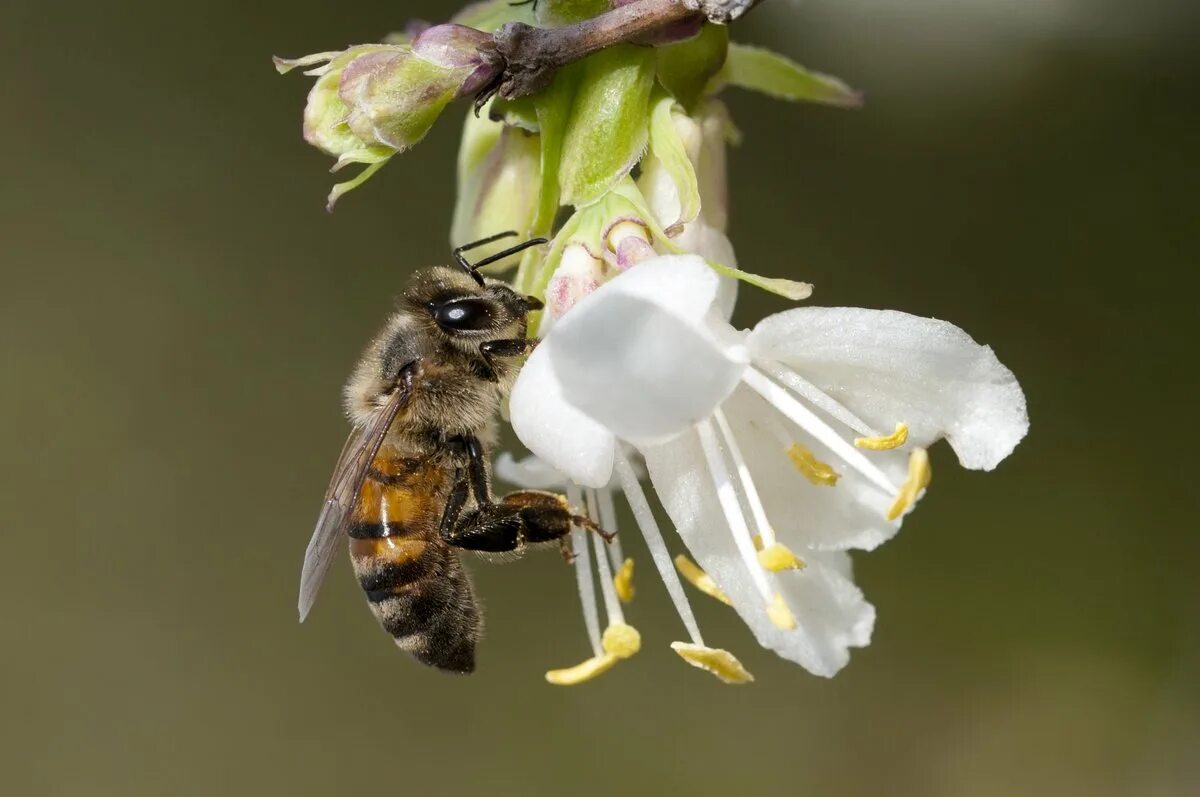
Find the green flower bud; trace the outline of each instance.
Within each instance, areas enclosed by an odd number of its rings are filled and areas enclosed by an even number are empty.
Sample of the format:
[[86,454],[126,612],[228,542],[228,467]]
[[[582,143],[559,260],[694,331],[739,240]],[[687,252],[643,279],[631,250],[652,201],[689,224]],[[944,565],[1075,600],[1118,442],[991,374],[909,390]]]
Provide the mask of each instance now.
[[[524,235],[530,234],[538,204],[541,181],[541,149],[539,136],[519,128],[469,114],[464,129],[458,164],[458,189],[451,234],[451,245],[456,246],[483,238],[502,230],[515,230]],[[511,240],[503,240],[479,249],[475,257],[481,259],[511,244]]]
[[488,34],[461,25],[447,24],[424,29],[407,45],[361,45],[336,53],[322,53],[294,60],[274,59],[281,74],[299,66],[319,65],[305,73],[319,78],[309,95],[304,114],[304,140],[337,158],[334,171],[351,162],[369,166],[357,178],[334,187],[329,206],[342,194],[360,185],[395,153],[408,149],[424,137],[444,108],[457,97],[476,94],[501,75],[502,66]]
[[583,74],[577,89],[564,137],[559,180],[564,203],[582,207],[598,200],[629,174],[645,151],[649,133],[649,102],[655,74],[654,49],[622,45],[604,50],[588,58],[583,64]]

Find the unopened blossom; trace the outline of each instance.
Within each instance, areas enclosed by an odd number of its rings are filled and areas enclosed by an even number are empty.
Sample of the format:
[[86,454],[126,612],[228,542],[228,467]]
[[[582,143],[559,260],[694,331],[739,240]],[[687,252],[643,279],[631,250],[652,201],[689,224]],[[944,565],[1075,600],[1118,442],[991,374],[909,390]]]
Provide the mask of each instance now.
[[731,328],[716,307],[718,279],[701,257],[667,255],[646,261],[596,290],[555,326],[522,370],[513,391],[510,412],[514,430],[531,451],[581,486],[607,485],[628,444],[644,455],[651,481],[699,569],[749,624],[761,644],[821,675],[834,675],[848,660],[848,649],[868,643],[875,613],[851,579],[846,549],[871,549],[892,536],[929,483],[928,445],[946,437],[964,467],[990,470],[1012,451],[1028,428],[1023,392],[992,352],[949,323],[894,312],[843,308],[799,308],[769,317],[748,332]]
[[304,73],[318,77],[304,109],[304,139],[338,159],[334,170],[353,162],[368,165],[356,179],[335,187],[329,203],[361,184],[395,153],[408,149],[423,138],[446,106],[456,98],[474,95],[496,79],[502,69],[489,35],[461,24],[443,24],[424,29],[408,44],[374,44],[355,46],[344,51],[320,53],[296,59],[275,59],[281,74],[297,67],[312,67]]

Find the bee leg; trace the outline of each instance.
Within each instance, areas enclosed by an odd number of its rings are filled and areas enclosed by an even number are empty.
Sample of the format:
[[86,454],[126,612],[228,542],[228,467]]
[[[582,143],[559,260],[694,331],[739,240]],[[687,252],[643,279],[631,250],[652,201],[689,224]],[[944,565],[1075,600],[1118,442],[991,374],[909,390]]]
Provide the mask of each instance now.
[[457,468],[455,474],[455,480],[447,499],[439,527],[440,534],[443,539],[447,539],[458,522],[468,495],[468,483],[462,468]]
[[443,540],[454,546],[470,550],[497,552],[520,550],[527,543],[561,542],[568,536],[573,525],[596,532],[609,542],[615,535],[604,532],[587,517],[573,514],[562,495],[536,490],[524,490],[507,494],[496,503],[482,504],[465,514],[449,529],[443,524]]
[[536,339],[522,338],[520,339],[507,339],[486,341],[479,346],[480,353],[484,360],[486,370],[485,377],[490,381],[497,381],[494,368],[493,357],[513,357],[523,355],[531,352],[538,342]]

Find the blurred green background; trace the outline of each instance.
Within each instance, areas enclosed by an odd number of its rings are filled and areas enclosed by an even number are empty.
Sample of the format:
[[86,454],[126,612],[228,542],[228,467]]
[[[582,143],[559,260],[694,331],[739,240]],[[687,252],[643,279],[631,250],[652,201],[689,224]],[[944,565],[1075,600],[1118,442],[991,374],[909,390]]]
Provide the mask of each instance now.
[[[473,567],[489,618],[477,675],[453,679],[414,665],[378,630],[343,560],[305,627],[293,614],[299,562],[345,427],[339,413],[339,385],[412,268],[446,260],[458,107],[427,140],[326,216],[329,160],[300,141],[299,118],[308,79],[276,76],[269,60],[371,40],[415,17],[444,18],[452,8],[443,2],[6,3],[0,9],[3,180],[0,187],[1,484],[0,792],[8,795],[425,794],[1191,795],[1200,793],[1200,549],[1194,443],[1199,102],[1196,4],[991,0],[771,0],[736,27],[735,37],[772,46],[868,91],[863,112],[780,105],[752,95],[730,97],[746,143],[733,154],[733,237],[746,268],[814,281],[817,303],[889,307],[950,319],[994,347],[1028,392],[1033,432],[996,474],[963,473],[939,447],[933,491],[896,541],[856,559],[859,581],[880,612],[874,641],[834,681],[819,680],[759,649],[725,606],[695,600],[706,637],[736,652],[759,679],[752,687],[729,688],[679,662],[666,645],[683,634],[643,554],[632,618],[647,642],[642,654],[598,681],[569,690],[543,684],[542,671],[583,659],[587,649],[570,571],[552,551],[514,565]],[[739,315],[746,322],[784,305],[745,290]]]

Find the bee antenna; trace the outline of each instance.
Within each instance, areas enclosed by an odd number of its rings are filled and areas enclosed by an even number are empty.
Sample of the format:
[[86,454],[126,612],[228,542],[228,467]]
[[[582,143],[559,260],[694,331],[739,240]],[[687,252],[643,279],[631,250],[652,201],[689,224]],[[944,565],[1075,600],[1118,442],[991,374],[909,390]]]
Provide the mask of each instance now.
[[464,253],[471,250],[498,240],[519,235],[517,231],[510,230],[487,237],[458,247],[453,250],[453,255],[459,266],[472,276],[480,286],[484,285],[483,277],[478,273],[478,269],[534,246],[540,245],[547,242],[546,238],[534,238],[515,245],[490,256],[474,264],[467,261]]

